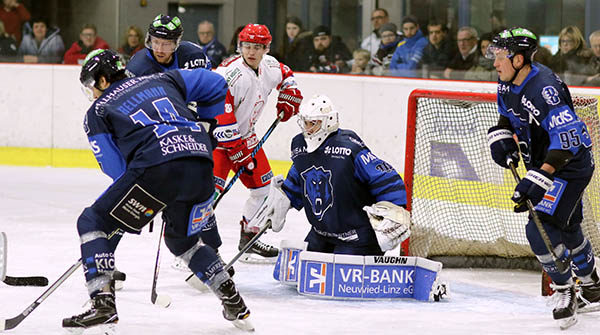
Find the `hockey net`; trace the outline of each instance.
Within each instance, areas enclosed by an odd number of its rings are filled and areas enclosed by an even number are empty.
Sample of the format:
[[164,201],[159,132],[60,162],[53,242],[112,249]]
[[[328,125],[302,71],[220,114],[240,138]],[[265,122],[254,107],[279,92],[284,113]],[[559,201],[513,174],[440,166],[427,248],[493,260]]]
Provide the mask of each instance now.
[[[525,233],[528,213],[513,213],[514,204],[510,199],[516,185],[510,170],[499,167],[492,160],[487,142],[487,130],[498,121],[496,94],[484,93],[414,90],[409,98],[408,111],[406,156],[404,177],[407,189],[408,207],[412,214],[413,225],[408,250],[411,255],[441,260],[447,266],[533,268],[539,267],[529,246]],[[600,172],[597,168],[584,196],[584,220],[582,224],[584,233],[592,243],[595,254],[600,256]],[[600,157],[600,126],[596,97],[575,96],[573,100],[577,114],[586,123],[592,139],[595,157]],[[519,175],[525,176],[524,164],[519,164]]]

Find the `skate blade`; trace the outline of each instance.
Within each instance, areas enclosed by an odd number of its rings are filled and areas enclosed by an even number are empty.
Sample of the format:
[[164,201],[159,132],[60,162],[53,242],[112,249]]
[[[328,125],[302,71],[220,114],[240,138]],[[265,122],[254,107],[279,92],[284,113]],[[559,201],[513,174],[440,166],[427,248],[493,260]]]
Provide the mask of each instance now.
[[186,280],[186,284],[187,283],[191,286],[197,290],[202,293],[209,292],[210,290],[210,288],[203,283],[198,277],[194,275],[188,280]]
[[572,326],[577,323],[577,313],[574,314],[574,315],[568,318],[567,318],[556,320],[561,330],[564,330]]
[[240,262],[248,264],[275,264],[277,260],[277,257],[269,257],[269,258],[261,256],[257,254],[251,253],[244,253],[239,259]]
[[98,334],[99,330],[99,334],[106,335],[115,335],[117,334],[116,329],[116,324],[110,324],[108,325],[100,325],[88,328],[78,327],[67,327],[63,328],[66,332],[67,334],[74,335],[80,335],[84,334],[84,331],[88,330],[92,330],[94,334]]
[[600,311],[600,302],[595,302],[597,303],[593,303],[587,304],[584,306],[578,308],[578,313],[587,313]]
[[123,289],[124,285],[124,281],[116,280],[115,281],[115,291],[119,291]]
[[255,329],[252,323],[246,318],[247,319],[239,320],[235,320],[231,321],[235,327],[241,330],[251,332],[255,331]]

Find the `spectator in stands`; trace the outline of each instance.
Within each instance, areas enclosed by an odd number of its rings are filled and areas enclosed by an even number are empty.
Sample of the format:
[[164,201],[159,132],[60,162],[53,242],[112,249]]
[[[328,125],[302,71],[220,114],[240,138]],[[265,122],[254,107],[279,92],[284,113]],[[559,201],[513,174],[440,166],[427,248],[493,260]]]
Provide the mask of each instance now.
[[212,68],[216,68],[223,60],[226,56],[226,50],[223,44],[222,44],[216,39],[215,34],[214,24],[208,20],[204,20],[199,23],[197,27],[198,43],[202,48],[205,53],[210,59]]
[[370,59],[370,51],[363,49],[358,49],[353,52],[353,61],[351,70],[350,74],[367,75],[371,74],[369,63]]
[[97,36],[97,27],[93,24],[85,24],[82,28],[79,35],[80,39],[72,44],[70,48],[66,52],[64,58],[64,64],[81,64],[89,52],[96,49],[109,49],[109,46],[101,37]]
[[16,61],[17,49],[16,42],[13,37],[5,32],[4,25],[0,19],[0,62],[12,62]]
[[332,37],[329,27],[324,26],[319,26],[313,30],[313,50],[308,55],[309,64],[311,64],[310,69],[311,72],[331,73],[344,73],[349,71],[347,62],[352,59],[352,55],[339,36]]
[[59,28],[49,26],[47,18],[41,17],[34,17],[30,22],[32,31],[24,35],[23,39],[18,51],[18,56],[26,63],[61,63],[65,52],[65,48],[60,32]]
[[600,86],[600,30],[596,30],[590,34],[589,39],[591,48],[593,55],[590,60],[589,67],[591,75],[586,78],[585,85],[592,86]]
[[478,62],[479,55],[478,48],[478,33],[474,28],[467,26],[460,28],[457,33],[457,43],[459,52],[452,60],[444,72],[444,78],[451,79],[462,80],[467,70],[469,70],[472,66]]
[[382,24],[379,30],[379,34],[381,37],[381,42],[378,50],[374,57],[372,57],[371,62],[372,66],[371,71],[373,75],[384,76],[389,75],[389,71],[391,60],[398,44],[402,38],[397,32],[397,28],[395,24],[391,23]]
[[227,57],[233,56],[238,54],[237,50],[238,46],[238,36],[245,26],[243,24],[242,26],[238,26],[234,32],[229,45],[227,49]]
[[421,66],[424,78],[443,78],[443,72],[449,65],[451,60],[456,56],[458,52],[456,44],[447,35],[447,28],[440,22],[432,18],[427,25],[428,35],[428,42],[429,42],[423,51],[423,56],[421,60]]
[[291,16],[286,18],[286,27],[279,52],[280,61],[290,67],[294,72],[303,71],[308,71],[310,66],[307,57],[305,57],[306,53],[312,49],[312,32],[304,30],[301,20],[297,17]]
[[[551,62],[553,56],[549,48],[545,47],[538,47],[537,52],[534,54],[533,59],[534,61],[544,65],[548,67],[550,67]],[[538,35],[536,34],[536,36],[540,36]]]
[[144,36],[142,30],[138,26],[132,25],[127,28],[125,33],[122,38],[122,43],[118,50],[118,52],[121,56],[126,62],[137,52],[145,47],[143,42],[144,40]]
[[402,30],[404,37],[404,39],[398,43],[397,47],[392,57],[390,65],[390,71],[391,75],[405,77],[416,77],[417,73],[416,69],[421,60],[423,54],[423,50],[428,42],[421,31],[416,16],[408,15],[402,19]]
[[367,50],[371,53],[371,57],[374,57],[377,52],[378,52],[381,40],[379,28],[384,24],[389,23],[389,16],[387,10],[381,8],[377,8],[372,12],[371,17],[372,27],[373,29],[368,36],[365,37],[361,43],[361,48]]
[[506,29],[505,16],[503,11],[497,10],[492,10],[490,18],[490,22],[492,34],[496,34]]
[[492,39],[494,34],[490,32],[482,35],[478,43],[478,47],[480,54],[477,63],[472,67],[465,73],[465,80],[486,81],[492,81],[497,82],[498,76],[494,66],[493,65],[493,60],[486,58],[486,53],[488,46],[492,43]]
[[584,83],[587,77],[591,74],[588,65],[592,57],[592,52],[588,47],[579,28],[575,26],[567,26],[560,31],[559,36],[559,50],[553,57],[551,63],[551,69],[565,81],[569,85],[580,85]]
[[20,44],[22,37],[22,27],[23,23],[28,21],[31,19],[31,15],[25,6],[16,0],[3,0],[3,6],[0,6],[0,19],[4,24],[4,28],[6,33],[14,38],[17,43],[17,45]]

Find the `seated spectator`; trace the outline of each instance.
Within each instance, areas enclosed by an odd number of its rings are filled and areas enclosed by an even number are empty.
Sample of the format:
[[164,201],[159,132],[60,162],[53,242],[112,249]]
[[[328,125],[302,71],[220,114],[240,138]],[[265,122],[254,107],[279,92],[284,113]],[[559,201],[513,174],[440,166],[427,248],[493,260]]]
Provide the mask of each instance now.
[[480,54],[477,63],[472,67],[465,73],[465,80],[484,81],[492,81],[496,82],[498,78],[497,73],[493,64],[494,61],[485,57],[488,46],[492,43],[493,33],[487,33],[482,35],[478,43],[478,47]]
[[600,30],[596,30],[590,34],[589,39],[591,48],[593,55],[590,60],[589,67],[589,71],[591,75],[587,77],[584,84],[590,86],[595,86],[600,87]]
[[447,79],[451,79],[460,80],[464,79],[465,74],[473,65],[478,63],[479,55],[480,54],[477,49],[478,43],[478,33],[474,28],[467,26],[460,28],[457,33],[458,54],[453,58],[444,72],[444,77]]
[[223,44],[218,41],[215,36],[215,31],[213,23],[207,20],[203,20],[205,21],[200,22],[197,27],[198,43],[202,48],[205,53],[210,59],[212,68],[218,67],[226,56],[226,50]]
[[567,26],[560,31],[559,36],[559,51],[553,56],[550,68],[565,81],[568,85],[580,85],[584,83],[587,77],[591,74],[588,65],[592,57],[592,51],[588,48],[581,32],[576,26]]
[[443,78],[443,72],[449,65],[451,60],[457,55],[458,51],[456,44],[447,35],[447,29],[442,23],[433,19],[427,24],[428,36],[428,42],[429,42],[423,51],[423,56],[421,60],[421,66],[424,78]]
[[72,44],[70,48],[66,52],[64,58],[64,64],[81,64],[89,52],[95,49],[109,49],[109,46],[101,37],[97,36],[97,30],[95,25],[91,24],[85,24],[82,28],[79,35],[80,39]]
[[370,55],[370,51],[363,49],[358,49],[353,52],[353,62],[350,74],[367,75],[371,74],[369,67]]
[[118,52],[127,63],[133,55],[138,51],[145,47],[143,42],[144,36],[141,30],[138,26],[132,25],[127,28],[127,29],[122,39],[122,44],[120,48],[119,46]]
[[25,6],[16,0],[3,0],[3,4],[0,8],[0,19],[4,24],[5,32],[13,37],[18,45],[21,41],[22,37],[22,27],[23,23],[28,21],[31,19],[31,15]]
[[306,53],[312,49],[312,32],[304,30],[301,20],[295,16],[291,16],[286,19],[286,27],[279,52],[280,61],[290,67],[294,72],[303,71],[308,71],[310,66],[306,57],[305,58]]
[[373,65],[371,71],[373,75],[384,76],[389,75],[389,69],[392,57],[401,38],[400,34],[398,36],[396,24],[391,23],[382,24],[379,30],[379,34],[381,37],[381,42],[378,50],[374,57],[372,57],[371,62]]
[[311,72],[331,73],[344,73],[349,71],[347,61],[352,60],[352,55],[345,44],[341,40],[338,36],[332,37],[329,28],[324,26],[319,26],[313,30],[313,50],[308,55],[309,64],[311,64],[310,69]]
[[5,32],[4,25],[2,21],[0,21],[0,62],[15,62],[17,57],[17,49],[16,42],[13,37]]
[[389,23],[389,16],[387,10],[381,8],[377,8],[372,12],[371,17],[371,21],[373,29],[361,42],[361,48],[367,50],[371,53],[371,57],[374,57],[377,52],[378,52],[381,41],[380,29],[382,25]]
[[[549,48],[545,47],[538,47],[537,52],[534,54],[533,59],[536,62],[544,65],[548,67],[550,67],[551,61],[553,56]],[[540,35],[535,35],[538,36]]]
[[421,60],[423,54],[423,50],[428,42],[421,31],[416,17],[409,15],[402,19],[402,31],[404,36],[403,40],[399,42],[391,60],[390,67],[390,71],[391,75],[405,77],[416,77],[417,72],[416,69]]
[[55,27],[50,27],[46,18],[42,17],[34,17],[30,22],[32,31],[24,35],[23,39],[18,51],[18,56],[26,63],[61,63],[62,61],[65,48],[62,38],[59,34],[61,29]]
[[238,36],[245,26],[244,25],[242,26],[238,26],[234,32],[229,45],[227,49],[227,54],[226,58],[232,56],[237,55],[238,53]]

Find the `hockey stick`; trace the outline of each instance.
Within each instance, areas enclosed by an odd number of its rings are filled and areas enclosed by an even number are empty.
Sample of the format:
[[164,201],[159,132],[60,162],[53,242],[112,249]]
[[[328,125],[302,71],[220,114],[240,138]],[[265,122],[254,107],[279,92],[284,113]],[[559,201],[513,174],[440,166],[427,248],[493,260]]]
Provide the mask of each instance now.
[[156,305],[166,308],[170,306],[171,302],[171,296],[164,294],[158,295],[156,289],[158,277],[160,266],[160,251],[166,222],[163,220],[161,227],[161,230],[158,243],[156,259],[155,263],[154,274],[151,293],[151,302]]
[[[12,318],[6,319],[0,319],[0,331],[8,330],[13,329],[16,327],[28,316],[45,300],[73,274],[82,264],[82,260],[81,258],[74,264],[62,275],[41,295],[31,304],[22,312],[18,315]],[[121,230],[117,228],[106,238],[109,240],[116,234]]]
[[250,249],[255,242],[265,233],[267,229],[271,227],[271,221],[269,221],[265,226],[261,228],[255,236],[240,250],[224,268],[225,272],[226,271],[233,266],[233,265],[246,251]]
[[[281,122],[282,114],[280,114],[267,130],[251,154],[252,159],[264,144],[279,123]],[[231,189],[233,185],[241,175],[244,171],[244,167],[241,167],[227,184],[223,190],[219,195],[215,201],[213,208],[214,209],[226,193]],[[242,247],[243,252],[239,252],[234,258],[235,260],[231,262],[226,266],[225,270],[229,269],[236,260],[253,245],[258,238],[256,237],[263,234],[264,232],[260,232],[249,241],[243,249]],[[188,283],[194,278],[195,274],[193,273],[187,277],[185,281]]]
[[12,286],[48,286],[48,279],[42,276],[22,277],[14,277],[6,275],[7,267],[7,237],[4,232],[0,232],[0,281],[2,281],[6,284]]
[[[539,217],[535,211],[534,207],[531,200],[527,199],[526,202],[529,212],[539,232],[546,247],[549,251],[557,268],[560,273],[563,273],[569,269],[570,265],[570,257],[565,260],[561,260],[556,254],[552,246],[551,240],[547,234]],[[508,158],[507,162],[513,175],[516,182],[520,183],[521,179],[512,160],[513,159]]]

